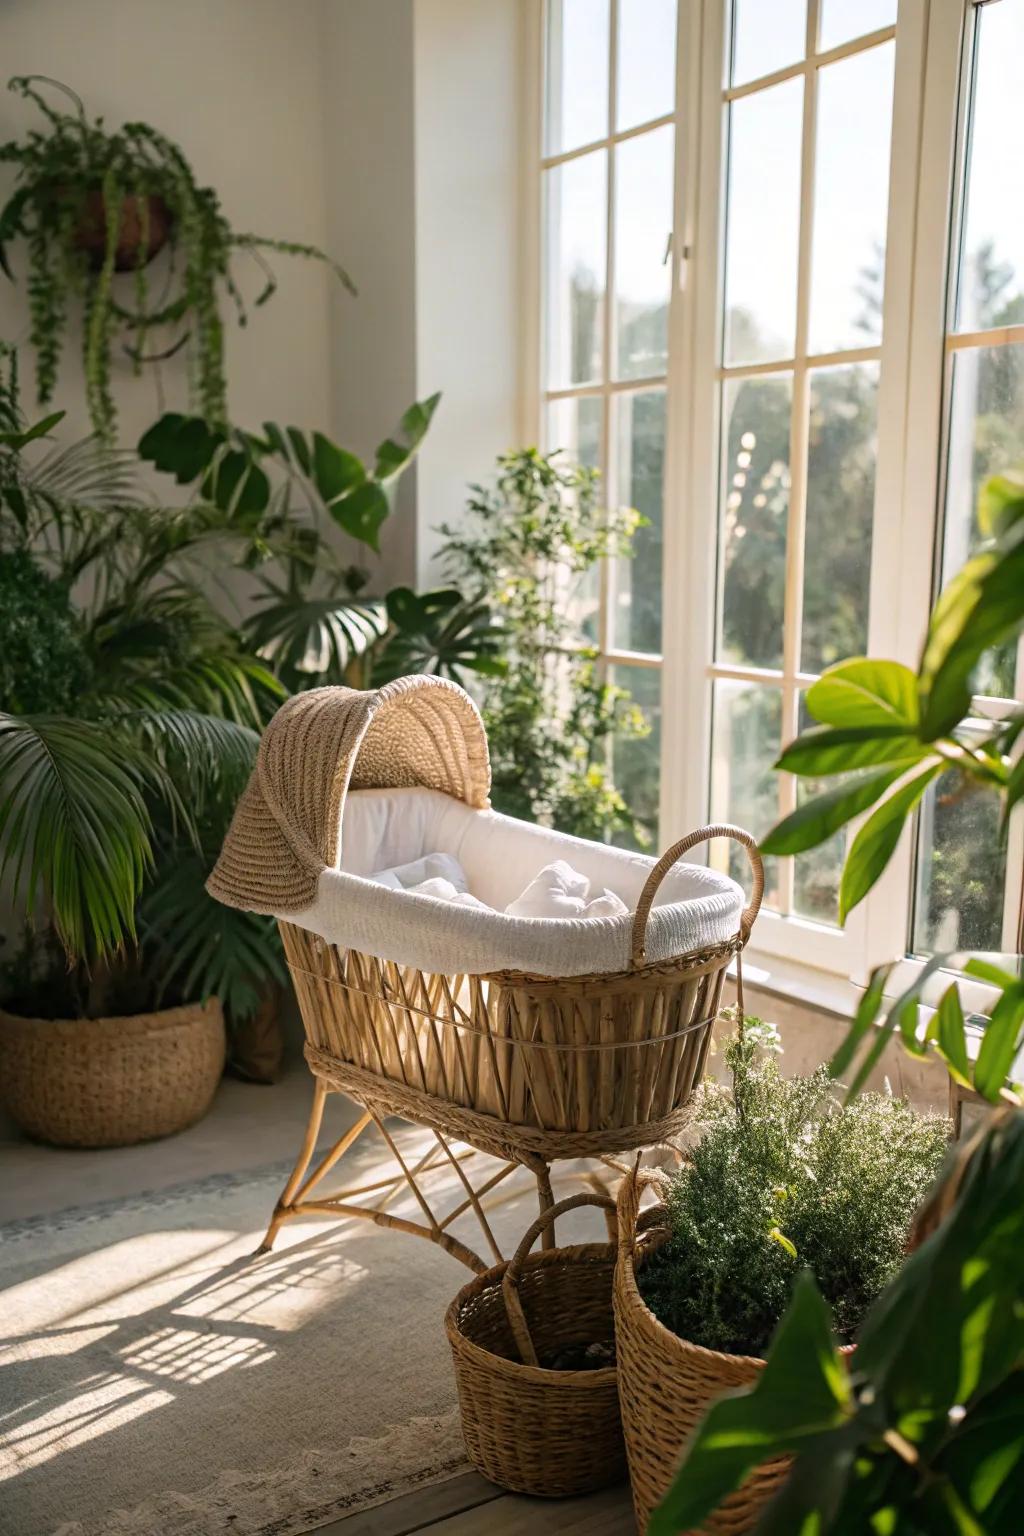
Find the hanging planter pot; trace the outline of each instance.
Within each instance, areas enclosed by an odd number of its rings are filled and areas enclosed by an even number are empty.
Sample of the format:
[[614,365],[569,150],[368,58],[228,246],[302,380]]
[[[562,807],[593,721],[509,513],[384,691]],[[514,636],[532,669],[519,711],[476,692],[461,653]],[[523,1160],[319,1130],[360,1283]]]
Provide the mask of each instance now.
[[[135,196],[127,195],[121,198],[116,213],[118,221],[114,266],[116,272],[134,271],[152,261],[164,247],[171,233],[172,217],[168,204],[158,195]],[[103,266],[107,247],[109,211],[102,189],[94,186],[85,193],[73,236],[75,246],[86,254],[90,268],[98,272]],[[58,195],[68,196],[67,189],[61,188]]]

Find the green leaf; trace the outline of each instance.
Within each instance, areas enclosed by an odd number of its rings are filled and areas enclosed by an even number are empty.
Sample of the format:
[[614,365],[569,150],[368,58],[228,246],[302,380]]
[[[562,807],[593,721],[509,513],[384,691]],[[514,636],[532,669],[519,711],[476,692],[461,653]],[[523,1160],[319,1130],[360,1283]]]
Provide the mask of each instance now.
[[898,727],[910,735],[916,731],[918,715],[917,700],[917,680],[909,668],[893,661],[854,658],[831,667],[807,690],[806,701],[808,711],[818,722],[837,727]]
[[264,597],[257,599],[260,606],[245,625],[247,640],[293,690],[307,687],[314,683],[343,683],[348,664],[368,651],[386,634],[388,623],[383,601],[350,599],[333,594],[312,595],[269,586]]
[[23,901],[28,914],[44,912],[51,918],[70,958],[94,959],[109,955],[134,936],[135,906],[152,861],[152,825],[144,791],[156,784],[156,774],[124,734],[77,718],[0,716],[0,876],[9,875],[14,899]]
[[844,1424],[850,1410],[850,1391],[845,1369],[832,1341],[830,1312],[808,1271],[799,1274],[792,1297],[754,1389],[718,1400],[701,1423],[669,1491],[651,1518],[647,1536],[673,1536],[697,1526],[756,1464],[798,1449],[804,1440]]
[[[851,1103],[862,1090],[882,1057],[898,1023],[906,1040],[916,1029],[918,1004],[928,980],[943,964],[944,956],[933,954],[915,976],[912,982],[890,1007],[883,1024],[875,1029],[873,1042],[859,1065],[844,1102]],[[915,1054],[921,1054],[914,1038]]]
[[978,520],[981,531],[985,537],[997,537],[1008,531],[1024,517],[1024,470],[1010,470],[1002,474],[990,477],[981,487],[978,497]]
[[991,1101],[998,1100],[1016,1055],[1021,1024],[1024,1020],[1024,983],[1019,981],[1004,990],[993,1010],[984,1032],[975,1067],[974,1084],[976,1091]]
[[929,785],[943,769],[943,763],[933,763],[885,800],[859,830],[849,850],[843,871],[840,889],[840,923],[844,921],[879,879],[895,850],[905,823]]
[[388,616],[394,631],[380,655],[373,673],[376,685],[410,673],[424,672],[462,682],[462,672],[493,676],[505,675],[506,665],[503,654],[504,631],[494,623],[487,603],[464,600],[458,589],[442,589],[418,595],[408,588],[396,588],[387,595]]
[[820,845],[841,827],[879,800],[887,788],[903,774],[905,767],[901,765],[892,769],[862,777],[857,782],[840,786],[804,803],[772,829],[761,844],[761,854],[776,855],[795,854]]
[[329,504],[328,509],[332,517],[344,531],[379,553],[379,529],[390,513],[390,504],[383,488],[377,481],[370,480],[358,486],[354,491]]
[[943,995],[938,1008],[928,1027],[927,1037],[934,1042],[937,1051],[944,1061],[950,1074],[958,1083],[968,1088],[972,1087],[971,1070],[966,1041],[966,1027],[957,985],[953,983]]
[[862,1040],[876,1022],[884,1000],[885,988],[895,963],[890,962],[874,969],[846,1036],[830,1061],[829,1072],[834,1080],[843,1076],[852,1062]]
[[4,431],[0,432],[0,445],[17,452],[30,442],[46,436],[64,419],[66,412],[62,410],[51,413],[23,431],[14,432]]
[[817,727],[803,733],[784,750],[774,767],[801,776],[823,776],[893,762],[909,765],[927,754],[927,749],[900,725],[869,725],[843,728]]
[[224,433],[210,429],[202,418],[166,412],[141,438],[138,445],[138,452],[143,459],[153,462],[158,470],[172,474],[178,484],[189,484],[207,471],[217,450],[225,442]]
[[1024,754],[1015,763],[1010,773],[1006,788],[1004,806],[1004,825],[1014,807],[1024,798]]
[[249,453],[239,450],[231,450],[215,455],[213,463],[202,484],[202,494],[222,511],[239,516],[265,510],[269,503],[270,487],[267,477]]
[[945,588],[933,610],[919,673],[920,711],[920,733],[923,740],[933,740],[952,731],[970,711],[974,670],[985,652],[1016,637],[1024,623],[1024,538],[1006,549],[985,550],[971,559]]
[[313,433],[313,453],[311,477],[324,502],[329,505],[352,491],[366,481],[366,470],[361,460],[353,454],[341,448],[318,432]]
[[417,450],[426,434],[441,398],[441,393],[436,393],[426,400],[415,404],[407,410],[401,419],[396,434],[382,442],[377,450],[375,472],[376,478],[385,483],[405,469]]
[[770,1239],[778,1244],[792,1259],[796,1260],[798,1256],[796,1247],[792,1241],[784,1234],[780,1228],[776,1225],[770,1229],[768,1235]]
[[298,428],[289,427],[285,430],[295,459],[304,474],[311,475],[313,461],[312,452],[305,436]]

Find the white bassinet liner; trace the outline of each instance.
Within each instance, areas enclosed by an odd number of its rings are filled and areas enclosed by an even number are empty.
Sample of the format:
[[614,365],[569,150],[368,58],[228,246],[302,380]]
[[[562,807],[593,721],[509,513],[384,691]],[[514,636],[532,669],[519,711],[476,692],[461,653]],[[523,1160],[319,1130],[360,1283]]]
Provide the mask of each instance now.
[[[341,869],[323,868],[313,903],[299,910],[282,911],[277,915],[338,945],[431,972],[471,975],[506,970],[556,977],[627,971],[634,910],[655,859],[535,826],[425,788],[350,790],[345,800],[341,832]],[[654,963],[726,942],[738,932],[744,896],[736,882],[701,865],[681,863],[664,878],[648,920],[645,962]],[[542,867],[560,857],[590,879],[594,893],[607,886],[625,901],[629,915],[587,919],[513,918],[503,912]],[[494,911],[460,906],[419,893],[389,889],[367,878],[377,871],[410,862],[432,852],[452,853],[465,870],[470,891]]]

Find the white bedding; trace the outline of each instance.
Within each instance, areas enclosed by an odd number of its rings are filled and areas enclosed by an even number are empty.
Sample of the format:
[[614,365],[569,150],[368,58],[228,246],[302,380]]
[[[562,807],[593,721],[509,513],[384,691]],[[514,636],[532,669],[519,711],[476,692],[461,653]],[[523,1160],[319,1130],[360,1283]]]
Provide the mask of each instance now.
[[[627,970],[633,913],[654,858],[571,837],[487,810],[474,809],[445,793],[419,788],[349,790],[342,819],[340,868],[322,870],[315,900],[308,908],[279,915],[337,945],[434,972],[476,974],[506,969],[560,977]],[[666,959],[727,940],[736,933],[745,898],[738,884],[700,865],[682,863],[662,881],[647,927],[646,961]],[[507,916],[503,909],[522,894],[542,867],[560,858],[589,880],[594,892],[607,888],[626,902],[625,916],[553,919]],[[389,889],[371,879],[373,873],[406,865],[440,849],[452,855],[463,868],[470,890],[486,907],[468,907],[407,890]]]

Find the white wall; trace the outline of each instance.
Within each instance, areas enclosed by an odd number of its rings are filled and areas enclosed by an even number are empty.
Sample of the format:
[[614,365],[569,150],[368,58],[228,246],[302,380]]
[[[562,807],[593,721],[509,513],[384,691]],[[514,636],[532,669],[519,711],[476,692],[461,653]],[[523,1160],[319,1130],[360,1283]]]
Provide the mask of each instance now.
[[[0,13],[5,81],[10,74],[47,73],[76,89],[91,115],[102,114],[110,124],[142,118],[180,142],[199,180],[214,186],[234,227],[322,245],[326,238],[325,157],[317,0],[88,0],[4,0]],[[281,286],[271,302],[251,316],[247,330],[226,326],[228,386],[232,417],[241,424],[258,426],[265,418],[320,425],[328,418],[329,402],[328,276],[322,268],[283,256],[272,261]],[[126,361],[117,382],[121,442],[132,446],[161,409],[151,374],[135,380]],[[30,359],[24,291],[25,251],[14,245],[9,257],[21,280],[15,288],[0,276],[0,336],[25,343],[22,359],[28,376]],[[63,365],[54,405],[70,410],[67,428],[77,434],[87,430],[76,324]],[[7,140],[38,122],[36,110],[0,88],[0,135]],[[184,360],[180,357],[162,366],[167,408],[185,408]],[[236,269],[244,293],[258,293],[262,277],[248,259],[239,257]],[[3,190],[10,184],[11,170],[0,166]],[[131,275],[117,279],[131,291]]]
[[422,586],[437,579],[431,560],[438,541],[433,531],[441,521],[458,521],[467,483],[489,476],[497,454],[521,444],[522,262],[533,256],[522,248],[521,196],[524,26],[526,7],[516,0],[415,0],[416,284],[417,377],[421,394],[440,389],[444,397],[418,465],[417,577]]
[[[353,275],[360,297],[352,300],[320,266],[274,257],[279,291],[242,329],[226,324],[229,403],[233,421],[256,427],[266,418],[321,428],[363,456],[371,453],[410,403],[440,389],[445,396],[417,466],[404,478],[371,586],[431,579],[432,527],[459,516],[467,482],[487,476],[496,454],[520,441],[520,202],[524,4],[517,0],[92,0],[4,0],[0,10],[5,75],[42,72],[64,80],[112,124],[141,117],[181,143],[199,179],[215,186],[233,226],[330,248]],[[127,363],[117,367],[121,443],[132,447],[162,409],[186,408],[184,359],[163,364],[164,406],[150,371],[135,379]],[[87,431],[76,325],[72,326],[54,405],[70,410],[65,436]],[[0,337],[27,343],[24,282],[13,287],[0,276]],[[34,121],[34,110],[0,89],[0,137],[18,136]],[[250,297],[261,287],[260,273],[241,257],[236,272]],[[15,246],[9,254],[16,273],[25,273],[25,252]],[[11,171],[0,166],[0,193],[10,185]],[[30,383],[30,350],[22,359]]]

